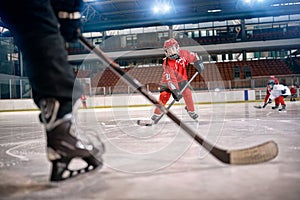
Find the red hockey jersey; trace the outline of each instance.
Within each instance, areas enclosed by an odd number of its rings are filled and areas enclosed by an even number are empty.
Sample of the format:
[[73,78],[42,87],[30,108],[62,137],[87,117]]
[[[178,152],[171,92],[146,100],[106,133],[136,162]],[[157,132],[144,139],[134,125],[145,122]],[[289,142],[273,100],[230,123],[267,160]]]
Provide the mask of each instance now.
[[175,85],[178,90],[178,82],[187,81],[188,79],[186,71],[186,66],[190,63],[194,63],[197,59],[197,54],[189,51],[187,50],[181,49],[179,53],[180,54],[178,59],[174,59],[174,60],[166,58],[165,58],[163,63],[164,71],[162,75],[162,78],[161,83],[163,84],[167,84],[170,89],[173,90],[172,85],[173,84]]

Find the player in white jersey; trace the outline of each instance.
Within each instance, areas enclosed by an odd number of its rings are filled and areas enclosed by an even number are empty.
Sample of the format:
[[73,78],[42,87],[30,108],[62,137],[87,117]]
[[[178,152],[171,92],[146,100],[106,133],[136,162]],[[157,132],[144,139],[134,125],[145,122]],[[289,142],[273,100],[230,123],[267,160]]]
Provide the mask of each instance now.
[[272,103],[272,100],[277,99],[278,99],[279,106],[281,103],[281,109],[280,107],[279,111],[286,111],[286,105],[284,99],[285,98],[290,95],[291,95],[290,89],[288,87],[281,84],[275,84],[275,82],[274,80],[270,80],[268,84],[268,85],[271,90],[268,103]]

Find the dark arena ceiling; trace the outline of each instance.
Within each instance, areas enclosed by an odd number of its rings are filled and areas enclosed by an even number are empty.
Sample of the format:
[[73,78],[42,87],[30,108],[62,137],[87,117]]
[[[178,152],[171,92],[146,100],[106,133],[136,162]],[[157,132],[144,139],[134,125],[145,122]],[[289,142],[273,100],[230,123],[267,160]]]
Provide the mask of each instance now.
[[[300,14],[300,0],[86,0],[85,7],[83,12],[84,20],[84,32],[95,32],[107,30],[119,30],[129,28],[181,24],[196,23],[214,21],[219,21],[260,17],[271,16],[276,16],[292,14]],[[156,6],[156,12],[153,11]]]

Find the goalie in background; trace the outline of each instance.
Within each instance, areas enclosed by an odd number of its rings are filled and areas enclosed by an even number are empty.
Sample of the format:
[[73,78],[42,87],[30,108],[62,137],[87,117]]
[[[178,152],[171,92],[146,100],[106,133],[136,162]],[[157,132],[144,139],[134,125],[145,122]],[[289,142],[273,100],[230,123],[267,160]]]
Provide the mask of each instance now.
[[[102,160],[102,155],[104,151],[104,146],[97,134],[91,135],[85,132],[84,134],[77,129],[75,114],[80,104],[80,97],[82,94],[82,89],[78,84],[74,84],[76,78],[73,72],[72,66],[68,64],[65,42],[76,42],[80,34],[81,16],[80,12],[83,7],[83,0],[50,0],[38,1],[30,0],[26,1],[14,0],[0,0],[0,14],[1,20],[11,32],[17,45],[21,51],[24,62],[24,69],[29,78],[32,90],[34,102],[41,111],[40,120],[45,129],[47,141],[47,155],[49,160],[52,164],[52,169],[50,181],[61,181],[82,173],[88,172],[103,165]],[[70,169],[69,164],[73,158],[80,158],[88,165],[81,169],[75,170]]]
[[[178,42],[173,38],[165,41],[164,44],[164,49],[166,57],[164,58],[163,65],[164,71],[162,75],[160,92],[159,101],[164,105],[167,103],[171,95],[172,95],[175,100],[178,101],[183,97],[186,105],[186,109],[189,115],[193,119],[197,119],[199,115],[195,112],[194,103],[191,91],[189,87],[188,87],[180,94],[181,89],[187,84],[188,80],[186,69],[187,64],[192,64],[198,70],[199,74],[204,70],[204,66],[202,61],[197,54],[180,48]],[[150,118],[155,122],[161,115],[161,111],[157,108],[155,108],[154,115]]]
[[275,100],[275,108],[273,109],[277,109],[281,104],[281,109],[280,107],[279,111],[286,111],[286,106],[284,98],[285,98],[290,95],[291,95],[290,89],[286,86],[278,83],[278,81],[270,79],[268,83],[268,87],[270,88],[270,93],[268,101],[268,104],[272,103],[272,100]]

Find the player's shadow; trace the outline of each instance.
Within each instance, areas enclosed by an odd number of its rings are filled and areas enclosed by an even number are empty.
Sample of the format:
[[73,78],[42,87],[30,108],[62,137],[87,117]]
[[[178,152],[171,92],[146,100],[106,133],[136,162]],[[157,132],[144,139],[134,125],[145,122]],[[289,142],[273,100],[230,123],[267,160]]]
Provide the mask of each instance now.
[[3,183],[5,184],[0,184],[0,196],[3,197],[14,197],[34,192],[46,190],[57,187],[57,186],[45,183],[46,184],[32,183],[16,183],[18,184],[8,183],[7,184]]

